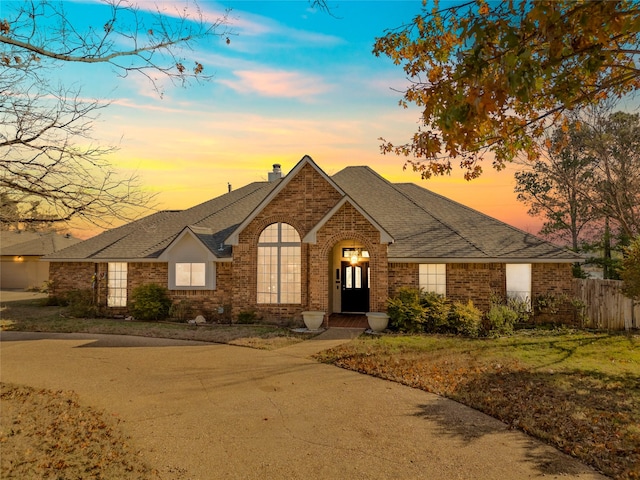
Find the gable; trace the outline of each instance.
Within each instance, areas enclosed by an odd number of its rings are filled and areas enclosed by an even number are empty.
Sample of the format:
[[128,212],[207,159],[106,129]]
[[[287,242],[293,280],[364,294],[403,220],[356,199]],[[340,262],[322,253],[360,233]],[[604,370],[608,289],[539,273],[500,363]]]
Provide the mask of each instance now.
[[276,218],[280,221],[295,224],[302,238],[344,195],[342,189],[314,163],[310,156],[305,156],[256,208],[229,236],[224,243],[228,245],[238,245],[241,233],[253,222],[266,218]]
[[315,244],[317,239],[317,234],[335,215],[344,210],[347,205],[356,210],[362,217],[366,221],[375,229],[380,233],[380,243],[394,243],[394,238],[365,211],[351,199],[347,196],[344,196],[341,201],[336,204],[305,236],[302,241],[305,243],[310,243]]
[[[192,262],[213,261],[217,258],[201,240],[194,231],[203,230],[192,227],[186,227],[176,238],[163,252],[159,257],[159,260],[173,262]],[[207,233],[201,231],[198,233]]]

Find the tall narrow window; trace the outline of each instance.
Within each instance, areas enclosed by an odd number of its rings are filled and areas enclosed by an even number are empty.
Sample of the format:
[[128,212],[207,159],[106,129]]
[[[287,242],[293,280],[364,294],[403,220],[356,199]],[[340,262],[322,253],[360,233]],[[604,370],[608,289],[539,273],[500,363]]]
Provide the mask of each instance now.
[[278,304],[289,303],[301,303],[301,255],[300,236],[292,226],[284,223],[274,223],[264,229],[258,240],[257,271],[257,302]]
[[431,292],[446,296],[446,264],[419,264],[419,287],[427,292]]
[[525,302],[531,308],[531,264],[506,264],[506,290],[507,298]]
[[127,262],[110,262],[108,265],[108,281],[107,304],[108,307],[126,307],[127,303]]

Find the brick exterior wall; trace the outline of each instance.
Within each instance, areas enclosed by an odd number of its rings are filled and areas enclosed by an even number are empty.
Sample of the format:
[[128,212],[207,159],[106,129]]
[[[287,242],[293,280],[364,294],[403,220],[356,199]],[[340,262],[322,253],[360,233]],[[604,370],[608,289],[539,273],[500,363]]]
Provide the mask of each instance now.
[[[173,302],[184,300],[188,302],[192,316],[202,315],[209,321],[230,321],[231,315],[232,263],[216,263],[216,290],[170,290],[169,294]],[[49,291],[49,296],[62,296],[69,291],[81,289],[91,289],[94,273],[96,273],[95,296],[97,304],[105,308],[107,304],[108,285],[107,281],[108,263],[68,262],[51,262],[49,275],[53,286]],[[161,262],[137,262],[127,264],[127,299],[131,297],[132,291],[138,286],[149,283],[154,283],[164,286],[168,286],[168,264]],[[111,307],[106,311],[110,315],[124,315],[128,313],[126,308]]]
[[[532,268],[532,302],[534,315],[532,320],[537,323],[546,323],[551,322],[572,324],[576,321],[574,310],[570,303],[573,296],[572,283],[572,266],[568,263],[533,263]],[[502,298],[506,298],[506,268],[504,263],[458,263],[446,265],[447,297],[454,301],[472,301],[476,307],[485,312],[490,308],[490,300],[492,295]],[[389,267],[389,296],[394,296],[401,286],[419,287],[419,263],[391,263]],[[557,313],[551,314],[536,308],[538,297],[549,297],[549,295],[559,300]]]
[[475,306],[483,311],[488,311],[491,295],[494,293],[502,297],[506,296],[506,275],[505,264],[493,263],[457,263],[455,264],[448,264],[446,270],[447,296],[452,300],[466,302],[471,299]]
[[[534,316],[533,320],[537,323],[546,323],[579,324],[575,309],[570,301],[574,298],[572,264],[568,263],[560,264],[545,264],[532,264],[532,300],[534,307]],[[558,301],[557,308],[558,311],[553,313],[549,312],[544,309],[536,308],[540,296],[548,298],[550,296]]]
[[[505,293],[505,264],[481,263],[446,264],[446,286],[447,296],[450,300],[466,302],[470,299],[481,311],[487,311],[489,307],[489,302],[492,292],[504,297]],[[399,288],[403,286],[419,287],[419,263],[394,263],[389,266],[389,287],[388,292],[389,296],[394,296]]]
[[50,297],[62,296],[66,293],[72,290],[88,290],[92,288],[92,280],[97,265],[93,263],[77,262],[50,262],[49,267],[49,279],[50,283],[49,294]]
[[392,297],[396,295],[399,288],[403,286],[419,288],[419,264],[415,263],[391,263],[388,267],[388,296]]

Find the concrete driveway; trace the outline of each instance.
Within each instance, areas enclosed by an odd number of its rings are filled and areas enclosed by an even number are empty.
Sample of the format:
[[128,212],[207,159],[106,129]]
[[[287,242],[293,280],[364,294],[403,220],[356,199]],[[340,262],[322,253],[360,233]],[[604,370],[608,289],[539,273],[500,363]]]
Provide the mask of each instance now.
[[145,461],[159,470],[162,479],[468,479],[603,478],[573,459],[485,415],[435,395],[309,360],[307,355],[343,341],[329,336],[271,352],[231,346],[121,336],[3,332],[0,336],[1,381],[52,389],[75,390],[83,402],[119,416],[133,443],[141,449]]

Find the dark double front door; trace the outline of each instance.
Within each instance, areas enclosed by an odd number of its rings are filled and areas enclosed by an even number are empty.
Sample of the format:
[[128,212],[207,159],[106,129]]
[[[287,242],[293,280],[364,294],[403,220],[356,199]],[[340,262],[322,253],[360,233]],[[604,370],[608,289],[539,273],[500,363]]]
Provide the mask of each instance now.
[[369,262],[361,262],[355,265],[342,261],[341,266],[341,312],[369,312]]

